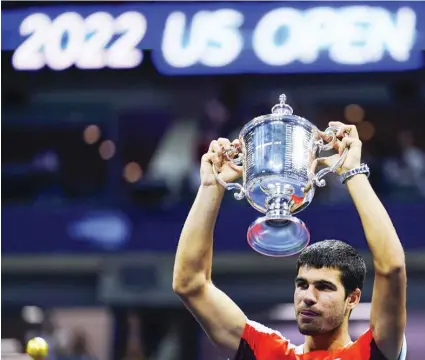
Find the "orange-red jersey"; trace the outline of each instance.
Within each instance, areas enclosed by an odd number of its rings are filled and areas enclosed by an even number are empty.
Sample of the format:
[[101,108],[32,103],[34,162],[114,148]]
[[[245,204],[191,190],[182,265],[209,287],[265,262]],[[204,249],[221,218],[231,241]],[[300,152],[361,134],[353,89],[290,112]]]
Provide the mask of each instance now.
[[[287,339],[283,337],[280,333],[253,321],[247,320],[242,336],[239,348],[236,355],[235,360],[385,360],[385,358],[376,345],[370,329],[361,335],[356,341],[352,342],[344,347],[333,351],[328,351],[322,350],[303,353],[303,347],[294,345]],[[404,339],[402,350],[400,354],[399,360],[406,360],[406,343]]]

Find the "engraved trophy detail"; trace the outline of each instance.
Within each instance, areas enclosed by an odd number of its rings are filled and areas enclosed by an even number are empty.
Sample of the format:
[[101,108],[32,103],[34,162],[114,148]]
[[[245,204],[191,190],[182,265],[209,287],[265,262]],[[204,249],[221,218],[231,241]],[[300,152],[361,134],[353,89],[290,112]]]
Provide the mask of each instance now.
[[304,222],[293,215],[305,209],[312,201],[316,186],[323,187],[326,183],[323,177],[327,174],[335,171],[342,163],[346,155],[347,148],[333,167],[322,168],[318,173],[313,173],[312,165],[314,160],[319,156],[320,152],[332,149],[336,138],[337,128],[329,128],[325,131],[333,140],[325,144],[317,127],[307,120],[293,114],[293,110],[286,102],[286,97],[283,93],[279,98],[280,103],[272,107],[271,114],[256,117],[244,126],[239,135],[241,147],[228,150],[225,155],[228,160],[243,166],[242,184],[236,183],[226,183],[219,178],[215,167],[213,167],[214,175],[218,182],[228,190],[238,190],[234,195],[238,201],[246,197],[252,207],[266,215],[259,218],[249,226],[247,234],[248,243],[255,251],[268,256],[288,256],[298,253],[307,246],[310,240],[310,234]]

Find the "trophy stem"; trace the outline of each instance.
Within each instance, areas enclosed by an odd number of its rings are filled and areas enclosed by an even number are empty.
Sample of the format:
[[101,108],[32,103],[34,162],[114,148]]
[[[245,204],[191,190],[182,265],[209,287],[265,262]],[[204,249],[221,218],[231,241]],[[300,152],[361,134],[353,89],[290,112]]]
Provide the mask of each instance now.
[[267,199],[267,209],[266,216],[267,220],[284,220],[286,216],[290,216],[289,205],[289,201],[287,196],[281,195],[276,195]]

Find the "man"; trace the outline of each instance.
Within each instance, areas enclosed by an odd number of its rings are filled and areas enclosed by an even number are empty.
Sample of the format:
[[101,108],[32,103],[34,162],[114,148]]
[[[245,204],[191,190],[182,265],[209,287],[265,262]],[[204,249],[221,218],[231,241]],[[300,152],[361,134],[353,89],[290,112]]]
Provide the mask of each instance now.
[[[368,244],[372,254],[375,273],[371,310],[370,328],[353,343],[350,338],[348,330],[348,320],[351,312],[359,302],[366,268],[363,260],[351,246],[340,241],[330,240],[315,243],[301,253],[298,260],[298,272],[295,282],[294,303],[299,330],[305,337],[304,345],[296,347],[279,333],[247,319],[239,307],[213,284],[211,278],[213,231],[224,189],[216,182],[212,170],[212,164],[216,165],[220,178],[227,182],[233,181],[241,175],[241,168],[223,159],[223,151],[232,145],[226,138],[211,142],[209,150],[203,157],[200,170],[202,183],[182,231],[177,252],[174,270],[173,288],[196,318],[213,342],[228,356],[240,360],[326,360],[404,360],[406,352],[404,333],[406,322],[406,273],[404,252],[390,218],[368,181],[368,169],[360,163],[362,145],[355,126],[331,121],[330,126],[339,128],[337,135],[339,142],[334,146],[341,155],[346,147],[348,151],[344,162],[338,171],[343,178],[361,219]],[[314,165],[322,163],[328,165],[336,161],[338,153],[328,158],[320,159]]]

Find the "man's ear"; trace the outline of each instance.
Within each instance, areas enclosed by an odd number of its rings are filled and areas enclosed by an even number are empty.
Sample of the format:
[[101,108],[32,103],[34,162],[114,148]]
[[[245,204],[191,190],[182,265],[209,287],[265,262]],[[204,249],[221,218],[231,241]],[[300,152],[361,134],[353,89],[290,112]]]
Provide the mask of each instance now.
[[355,308],[360,301],[361,295],[361,290],[358,288],[357,288],[349,294],[347,298],[347,309],[350,312]]

